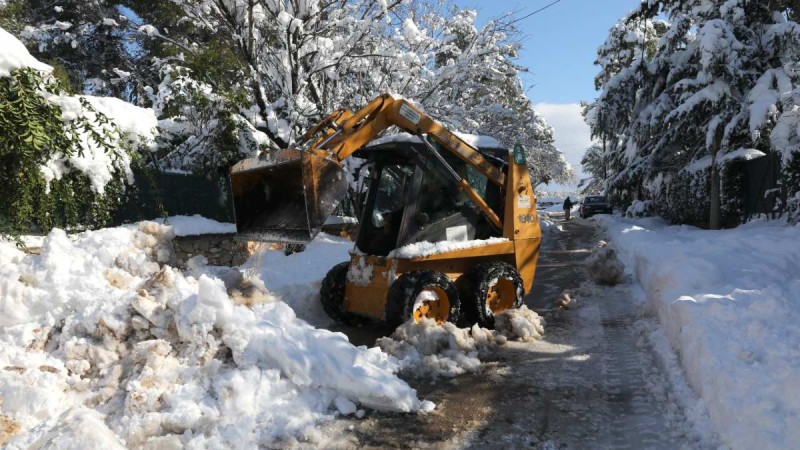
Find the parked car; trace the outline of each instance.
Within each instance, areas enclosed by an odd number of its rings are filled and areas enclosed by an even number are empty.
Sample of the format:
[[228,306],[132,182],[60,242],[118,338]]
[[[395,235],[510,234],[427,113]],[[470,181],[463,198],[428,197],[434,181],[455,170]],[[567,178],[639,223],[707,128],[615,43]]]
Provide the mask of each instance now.
[[599,213],[608,214],[612,214],[613,208],[605,196],[586,196],[581,201],[579,209],[580,218],[587,218]]

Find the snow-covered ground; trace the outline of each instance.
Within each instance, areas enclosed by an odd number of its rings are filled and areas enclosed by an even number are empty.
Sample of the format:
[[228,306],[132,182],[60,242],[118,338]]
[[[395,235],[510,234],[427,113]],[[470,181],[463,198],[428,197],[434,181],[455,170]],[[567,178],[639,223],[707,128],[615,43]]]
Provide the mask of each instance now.
[[684,226],[668,226],[658,219],[623,219],[618,216],[598,216],[593,219],[606,229],[610,244],[615,248],[630,272],[642,287],[644,295],[657,314],[670,344],[676,353],[690,385],[702,400],[723,443],[733,449],[779,449],[796,448],[800,440],[800,345],[800,228],[787,226],[783,221],[755,221],[732,230],[710,231]]
[[[39,255],[26,255],[7,242],[0,242],[0,421],[3,425],[0,442],[8,439],[7,448],[40,448],[61,443],[88,448],[246,448],[283,446],[298,441],[320,442],[319,424],[339,414],[358,414],[360,408],[413,412],[432,410],[433,404],[421,401],[409,385],[396,376],[400,364],[377,348],[354,347],[343,334],[317,329],[297,317],[292,309],[252,281],[217,277],[218,272],[195,260],[186,274],[170,267],[172,229],[153,222],[143,222],[137,225],[107,229],[70,236],[56,229],[45,238]],[[301,263],[291,273],[291,258],[268,265],[288,270],[283,277],[267,270],[267,279],[313,279],[329,267],[310,245],[310,253],[294,260],[317,258],[306,265],[320,268],[313,274],[303,273]],[[337,240],[316,244],[328,249],[320,254],[338,254]]]

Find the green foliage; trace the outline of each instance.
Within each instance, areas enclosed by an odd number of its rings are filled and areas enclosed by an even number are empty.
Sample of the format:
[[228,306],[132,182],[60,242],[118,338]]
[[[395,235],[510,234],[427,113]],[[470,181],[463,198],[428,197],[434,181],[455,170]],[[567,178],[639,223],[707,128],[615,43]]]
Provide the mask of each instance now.
[[[103,225],[108,221],[124,190],[121,173],[106,186],[104,194],[93,192],[88,177],[77,171],[70,171],[58,180],[53,180],[48,184],[40,167],[59,152],[67,157],[76,148],[79,154],[82,149],[77,146],[77,134],[82,131],[103,148],[109,149],[118,130],[101,114],[97,113],[96,123],[81,119],[65,124],[62,120],[61,108],[44,99],[41,93],[59,94],[62,90],[60,83],[32,69],[21,69],[13,72],[10,77],[0,78],[0,212],[0,232],[16,235],[33,230],[47,231],[56,226],[70,228]],[[92,108],[83,99],[85,108]],[[105,124],[105,129],[97,126]]]
[[160,105],[164,115],[174,118],[174,122],[194,131],[193,133],[173,132],[168,129],[163,129],[158,139],[162,150],[160,155],[164,166],[191,171],[200,175],[223,173],[231,166],[242,158],[242,148],[248,148],[252,153],[258,149],[258,143],[252,135],[252,130],[242,117],[231,112],[238,110],[237,102],[242,100],[241,96],[233,92],[226,95],[212,93],[209,85],[195,80],[192,71],[184,67],[179,67],[167,75],[166,85],[175,87]]
[[[710,168],[695,172],[681,171],[665,182],[666,189],[653,189],[649,194],[654,197],[654,205],[659,215],[673,223],[687,224],[705,228],[709,226],[710,198]],[[735,159],[724,164],[720,172],[721,188],[721,212],[722,226],[726,228],[734,227],[742,223],[744,216],[744,206],[743,201],[746,184],[746,162],[741,159]]]
[[23,1],[19,0],[12,0],[7,2],[5,7],[0,8],[0,27],[12,33],[14,33],[21,30],[23,24],[20,19],[26,11],[26,9]]
[[787,214],[787,221],[793,225],[800,223],[800,152],[793,152],[792,157],[788,163],[784,164],[782,182],[783,186],[783,190],[786,195],[787,200],[785,210]]

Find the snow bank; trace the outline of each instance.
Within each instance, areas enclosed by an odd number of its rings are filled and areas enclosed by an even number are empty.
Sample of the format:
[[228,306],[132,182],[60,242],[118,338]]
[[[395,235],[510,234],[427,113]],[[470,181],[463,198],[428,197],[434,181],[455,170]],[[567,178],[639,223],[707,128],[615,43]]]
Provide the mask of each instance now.
[[476,373],[480,371],[481,362],[480,357],[489,353],[493,348],[506,344],[507,340],[529,341],[542,338],[544,333],[544,319],[523,305],[521,308],[504,311],[496,316],[495,330],[480,328],[477,324],[469,328],[460,328],[449,322],[439,325],[433,319],[423,319],[419,324],[411,320],[398,327],[391,336],[378,339],[375,344],[385,352],[397,358],[402,372],[418,377],[452,377],[465,373]]
[[338,413],[352,413],[352,405],[402,412],[429,411],[433,405],[419,401],[414,390],[394,374],[400,369],[397,361],[378,350],[352,346],[343,334],[317,329],[297,318],[290,307],[280,302],[243,306],[231,300],[224,281],[195,263],[190,276],[157,261],[169,261],[170,228],[149,221],[133,226],[84,233],[72,238],[56,229],[46,237],[40,255],[24,255],[8,243],[0,242],[0,375],[1,420],[17,427],[7,448],[27,448],[51,443],[58,448],[142,448],[146,447],[243,448],[287,446],[299,440],[315,442],[322,436],[316,426]]
[[555,223],[548,213],[544,212],[539,214],[540,222],[540,228],[543,235],[544,235],[556,232],[563,231],[560,226]]
[[796,387],[800,374],[800,310],[798,306],[800,287],[800,228],[787,226],[779,221],[758,221],[726,231],[707,231],[685,226],[668,226],[658,219],[629,220],[602,216],[599,221],[608,229],[609,237],[657,310],[670,342],[675,349],[691,386],[704,401],[713,422],[724,443],[731,449],[782,449],[795,447],[800,440],[800,390]]
[[432,243],[425,241],[409,244],[398,248],[389,253],[388,257],[405,259],[412,258],[421,258],[452,251],[468,249],[493,244],[508,242],[509,240],[505,238],[494,237],[484,240],[456,241],[444,241]]
[[624,275],[624,265],[618,258],[615,250],[610,246],[605,245],[606,243],[601,241],[601,246],[593,250],[589,257],[586,258],[584,264],[592,280],[599,284],[614,285],[622,282]]
[[[195,214],[192,216],[179,215],[173,216],[169,216],[167,220],[167,225],[171,226],[175,236],[190,236],[208,234],[231,234],[236,233],[236,225],[232,223],[224,223]],[[161,224],[165,223],[164,219],[154,219],[154,221]]]

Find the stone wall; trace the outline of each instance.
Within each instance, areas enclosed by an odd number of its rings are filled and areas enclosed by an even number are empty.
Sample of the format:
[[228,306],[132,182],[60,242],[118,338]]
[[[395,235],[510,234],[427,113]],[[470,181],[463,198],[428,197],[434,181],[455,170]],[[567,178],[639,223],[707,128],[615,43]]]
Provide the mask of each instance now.
[[175,253],[177,266],[185,269],[187,260],[192,257],[198,255],[206,256],[209,265],[222,266],[237,266],[246,262],[251,253],[248,250],[248,243],[234,240],[234,234],[207,234],[209,235],[189,236],[182,236],[176,237],[173,241],[173,245]]

